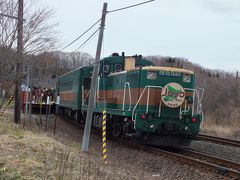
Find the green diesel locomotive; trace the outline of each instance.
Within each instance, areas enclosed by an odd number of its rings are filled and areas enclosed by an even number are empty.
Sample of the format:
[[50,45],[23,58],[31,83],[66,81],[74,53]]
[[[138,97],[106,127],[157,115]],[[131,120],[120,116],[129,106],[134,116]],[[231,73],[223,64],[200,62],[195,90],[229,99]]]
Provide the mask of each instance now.
[[[100,69],[97,81],[97,86],[93,118],[92,123],[92,127],[97,128],[102,128],[102,111],[105,109],[107,113],[107,130],[108,136],[120,137],[119,138],[128,136],[140,143],[163,146],[176,146],[189,145],[191,141],[190,137],[194,136],[198,134],[203,117],[201,102],[203,93],[203,89],[195,89],[195,76],[194,72],[189,70],[176,68],[155,66],[152,62],[142,58],[142,56],[120,56],[115,53],[111,56],[105,58],[100,61]],[[87,110],[92,74],[93,66],[83,66],[58,78],[57,87],[57,92],[60,97],[59,112],[65,114],[72,118],[78,123],[84,124]]]

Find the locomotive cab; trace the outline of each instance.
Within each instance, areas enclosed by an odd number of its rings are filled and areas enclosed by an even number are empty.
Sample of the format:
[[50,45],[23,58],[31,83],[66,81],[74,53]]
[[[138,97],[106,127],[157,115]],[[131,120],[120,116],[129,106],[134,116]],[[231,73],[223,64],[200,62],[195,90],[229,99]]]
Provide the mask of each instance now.
[[[195,89],[195,75],[193,71],[183,69],[167,67],[147,66],[141,69],[140,91],[141,91],[137,102],[133,108],[132,118],[134,121],[134,126],[137,132],[142,132],[137,134],[143,139],[147,139],[146,142],[150,142],[153,144],[163,144],[167,146],[187,145],[192,141],[187,137],[193,136],[199,133],[199,129],[203,115],[201,107],[201,101],[203,90],[199,90]],[[160,134],[162,138],[158,138]]]
[[[193,71],[177,68],[155,66],[152,62],[144,59],[140,56],[120,56],[116,55],[103,59],[101,62],[100,75],[101,79],[99,84],[100,88],[99,95],[100,99],[104,99],[104,105],[112,115],[112,127],[117,128],[112,130],[118,132],[117,135],[121,134],[130,136],[143,143],[168,146],[173,146],[188,145],[191,141],[189,137],[194,136],[199,133],[199,129],[203,116],[201,106],[201,102],[203,91],[195,89],[195,75]],[[100,102],[98,107],[103,107]]]
[[112,56],[105,58],[100,61],[100,69],[99,73],[100,77],[105,77],[111,74],[120,72],[125,73],[128,71],[145,66],[154,66],[154,64],[150,61],[142,59],[142,57],[141,55],[129,56],[125,56],[123,52],[121,57],[120,55],[119,57],[118,53],[113,53]]

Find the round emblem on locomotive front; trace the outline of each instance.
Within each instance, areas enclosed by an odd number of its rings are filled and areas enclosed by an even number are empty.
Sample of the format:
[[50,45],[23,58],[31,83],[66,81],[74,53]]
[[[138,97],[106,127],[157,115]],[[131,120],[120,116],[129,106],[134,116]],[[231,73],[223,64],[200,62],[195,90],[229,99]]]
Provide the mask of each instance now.
[[162,100],[166,106],[171,107],[169,108],[174,108],[178,107],[184,102],[185,96],[185,91],[183,87],[180,84],[173,82],[170,83],[164,86],[164,88],[162,90]]

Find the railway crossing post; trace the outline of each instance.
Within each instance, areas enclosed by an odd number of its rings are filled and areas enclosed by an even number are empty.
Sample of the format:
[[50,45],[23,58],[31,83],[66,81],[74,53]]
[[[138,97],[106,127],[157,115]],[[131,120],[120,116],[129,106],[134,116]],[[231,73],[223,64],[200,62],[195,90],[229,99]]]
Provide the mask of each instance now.
[[28,91],[29,93],[29,65],[27,68],[27,85],[25,91],[26,91],[25,100],[25,119],[28,113],[28,103],[29,99],[28,101],[29,95]]
[[48,125],[48,121],[49,113],[48,115],[49,111],[50,102],[50,98],[51,97],[47,96],[46,109],[45,114],[46,112],[46,116],[45,129],[45,133],[46,133]]
[[102,14],[100,29],[99,34],[97,47],[95,60],[94,67],[92,75],[92,79],[91,84],[89,101],[87,111],[86,123],[85,123],[83,139],[82,144],[82,151],[84,152],[88,152],[90,134],[92,119],[94,104],[96,96],[96,92],[97,78],[99,70],[100,58],[102,46],[103,35],[105,23],[105,20],[107,12],[107,3],[104,3],[103,7]]
[[102,153],[103,157],[104,163],[107,164],[107,151],[106,136],[106,110],[103,111],[103,116],[102,120],[103,118],[102,127],[102,147],[103,155]]
[[14,95],[10,96],[10,97],[7,103],[2,111],[1,113],[0,111],[0,116],[1,118],[4,114],[7,108],[8,108],[12,101],[14,97]]
[[39,109],[40,113],[40,118],[39,119],[41,127],[43,125],[42,116],[42,107],[43,99],[43,95],[41,93],[40,104],[40,111]]
[[55,106],[56,104],[55,110],[55,114],[54,127],[54,136],[56,132],[56,125],[58,112],[60,101],[60,96],[57,96]]
[[30,66],[29,75],[29,84],[30,92],[29,97],[30,95],[29,108],[29,125],[31,129],[31,123],[32,109],[32,66]]

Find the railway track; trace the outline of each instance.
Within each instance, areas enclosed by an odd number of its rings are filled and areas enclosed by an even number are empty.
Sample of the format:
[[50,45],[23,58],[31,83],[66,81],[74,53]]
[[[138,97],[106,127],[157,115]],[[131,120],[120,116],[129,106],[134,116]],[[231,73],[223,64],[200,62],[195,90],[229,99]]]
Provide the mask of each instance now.
[[240,141],[229,139],[218,137],[208,135],[204,134],[199,134],[194,138],[192,139],[197,140],[198,140],[211,142],[224,145],[236,147],[240,147]]
[[[148,146],[144,146],[130,142],[126,140],[123,140],[115,139],[116,142],[127,144],[129,147],[134,148],[139,148],[145,150],[146,152],[150,152],[159,155],[159,154],[166,157],[182,162],[197,166],[205,169],[209,171],[212,171],[222,176],[236,179],[240,179],[240,163],[228,160],[221,158],[208,154],[200,152],[187,148],[177,148],[165,150],[164,149],[154,148]],[[99,131],[92,129],[92,133],[99,135]],[[72,121],[71,123],[76,125],[76,123]],[[82,128],[84,127],[78,124],[77,125]]]
[[[189,164],[205,169],[208,171],[212,171],[218,174],[222,177],[229,177],[235,179],[240,179],[240,163],[224,159],[211,155],[200,152],[187,148],[181,148],[167,149],[167,150],[155,148],[147,146],[144,146],[123,140],[117,140],[117,142],[126,144],[130,147],[135,149],[135,148],[144,150],[144,151],[159,155],[175,160],[179,162],[183,162]],[[98,131],[92,129],[94,134],[99,134]],[[70,122],[75,125],[76,125],[76,123],[72,121]],[[82,128],[84,127],[78,124],[77,125]]]
[[199,152],[186,148],[176,148],[172,150],[167,150],[155,148],[147,148],[148,153],[149,151],[153,153],[162,155],[172,159],[197,166],[205,169],[211,171],[218,173],[219,175],[228,177],[236,179],[240,179],[240,163],[235,162],[224,159],[211,155]]

